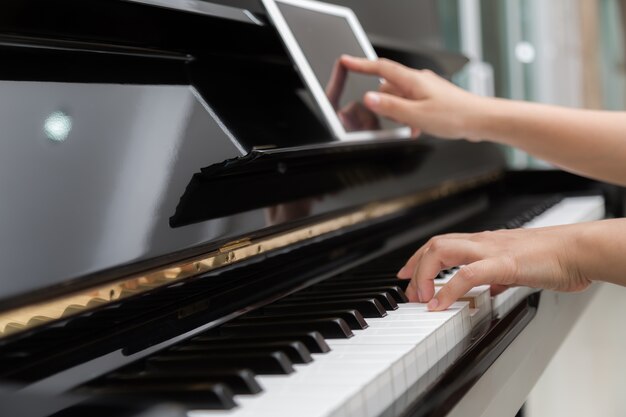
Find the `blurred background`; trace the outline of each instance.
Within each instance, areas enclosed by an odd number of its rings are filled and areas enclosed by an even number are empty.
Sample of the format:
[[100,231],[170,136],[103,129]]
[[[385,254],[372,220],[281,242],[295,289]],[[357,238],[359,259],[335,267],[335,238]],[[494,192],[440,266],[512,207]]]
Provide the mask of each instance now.
[[[626,110],[626,42],[625,38],[626,0],[392,0],[329,0],[354,9],[380,54],[402,60],[403,54],[396,55],[384,46],[397,45],[425,57],[423,62],[404,62],[415,66],[434,68],[465,88],[479,94],[589,109]],[[602,287],[553,360],[532,392],[524,409],[524,416],[536,417],[543,416],[626,416],[626,396],[622,393],[626,385],[626,332],[621,326],[626,314],[626,289],[608,285]],[[513,169],[550,169],[549,165],[516,149],[503,149]]]

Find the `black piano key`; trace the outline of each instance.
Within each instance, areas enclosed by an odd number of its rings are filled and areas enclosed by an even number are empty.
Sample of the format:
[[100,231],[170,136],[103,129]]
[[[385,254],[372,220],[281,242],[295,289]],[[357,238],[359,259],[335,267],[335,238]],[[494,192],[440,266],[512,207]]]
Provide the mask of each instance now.
[[398,306],[393,297],[385,292],[361,292],[355,289],[355,291],[349,294],[318,294],[320,295],[298,294],[288,297],[284,300],[293,301],[342,301],[346,299],[350,299],[362,297],[371,297],[377,299],[386,310],[396,310]]
[[517,219],[516,220],[510,221],[505,224],[505,227],[508,229],[516,229],[521,227],[522,226],[524,222]]
[[395,270],[396,265],[389,264],[382,266],[374,266],[369,264],[365,264],[354,269],[349,273],[358,274],[362,273],[370,275],[375,274],[389,274],[389,273],[393,274],[398,271]]
[[289,300],[289,302],[282,301],[276,304],[272,307],[274,312],[282,311],[286,313],[295,313],[309,311],[324,311],[349,308],[358,310],[365,318],[379,318],[384,317],[388,314],[382,304],[375,298],[363,298],[359,299],[354,299],[338,301],[321,301],[317,302],[303,301],[297,301]]
[[194,370],[183,372],[154,372],[122,373],[112,374],[106,377],[90,383],[89,386],[99,386],[120,384],[123,385],[141,385],[145,383],[152,384],[160,383],[165,384],[196,384],[200,383],[209,384],[214,384],[221,383],[229,387],[234,394],[250,395],[262,392],[262,389],[255,378],[255,374],[251,370],[245,369],[228,369],[224,370],[212,369],[207,369],[203,370]]
[[358,293],[366,293],[383,292],[389,294],[398,303],[404,303],[408,302],[403,290],[399,286],[389,285],[361,285],[357,284],[351,285],[346,285],[344,282],[343,287],[337,286],[315,286],[308,290],[301,292],[302,295],[312,295],[327,294],[342,295]]
[[402,295],[411,281],[406,279],[399,279],[394,277],[393,279],[381,279],[373,281],[363,281],[363,282],[355,280],[350,282],[329,280],[320,284],[316,284],[313,288],[333,289],[334,288],[341,290],[342,289],[348,289],[361,288],[364,290],[368,290],[372,288],[389,287],[398,288],[401,292]]
[[293,363],[302,364],[309,363],[313,361],[311,354],[303,343],[296,341],[285,342],[270,342],[254,344],[228,343],[223,343],[211,344],[198,342],[185,344],[180,346],[173,347],[170,351],[175,352],[198,354],[221,354],[229,352],[235,352],[239,353],[254,352],[260,353],[278,350],[286,354]]
[[79,391],[101,396],[126,397],[131,397],[134,399],[153,399],[179,402],[192,405],[203,409],[228,410],[237,406],[235,401],[233,392],[226,386],[222,384],[188,383],[156,383],[146,383],[139,385],[130,384],[132,385],[118,384],[109,386],[81,388]]
[[257,374],[274,375],[284,375],[293,373],[294,369],[292,363],[286,355],[280,351],[276,351],[268,353],[251,353],[239,354],[235,353],[225,354],[205,355],[177,353],[170,353],[159,356],[148,358],[146,362],[146,370],[151,371],[166,371],[181,372],[233,367],[234,368],[248,368]]
[[311,353],[327,353],[331,350],[321,334],[315,330],[308,332],[294,332],[272,333],[266,333],[262,335],[238,335],[226,336],[204,335],[195,337],[189,341],[207,343],[233,341],[239,343],[251,343],[283,341],[298,341],[304,344]]
[[334,339],[341,338],[351,338],[353,334],[348,324],[343,320],[339,318],[330,318],[326,319],[313,319],[307,320],[303,319],[299,320],[277,320],[265,323],[238,323],[237,320],[227,323],[219,328],[220,333],[224,335],[243,334],[247,335],[252,334],[263,334],[267,332],[292,332],[300,330],[311,330],[320,332],[326,338]]
[[358,281],[365,282],[369,281],[390,280],[397,279],[397,273],[400,268],[392,272],[384,274],[355,274],[343,275],[332,278],[332,281],[336,282],[339,281]]
[[352,309],[317,312],[304,312],[295,314],[273,313],[271,305],[253,316],[245,316],[238,321],[247,321],[255,322],[255,320],[273,318],[301,319],[320,318],[330,318],[335,317],[343,319],[349,325],[352,330],[362,330],[368,327],[366,320],[357,310]]

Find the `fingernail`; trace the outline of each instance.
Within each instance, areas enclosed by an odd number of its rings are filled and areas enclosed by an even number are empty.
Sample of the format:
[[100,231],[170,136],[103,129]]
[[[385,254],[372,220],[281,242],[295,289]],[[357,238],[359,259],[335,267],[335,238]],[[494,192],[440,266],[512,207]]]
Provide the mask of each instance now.
[[372,92],[368,92],[365,97],[368,102],[371,106],[377,106],[380,104],[381,100],[381,98],[379,94]]
[[437,308],[439,305],[438,299],[434,298],[428,303],[428,309],[432,311],[437,309]]

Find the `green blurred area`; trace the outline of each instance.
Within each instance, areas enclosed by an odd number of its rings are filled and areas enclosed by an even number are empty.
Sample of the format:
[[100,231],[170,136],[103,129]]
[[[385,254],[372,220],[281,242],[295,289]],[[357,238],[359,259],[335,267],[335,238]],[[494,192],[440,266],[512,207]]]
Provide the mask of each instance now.
[[[624,31],[624,6],[620,0],[480,0],[473,2],[479,9],[480,22],[479,26],[482,45],[480,60],[493,68],[493,88],[496,96],[513,99],[535,101],[564,106],[616,110],[626,110],[626,65]],[[464,17],[463,2],[468,0],[440,0],[438,7],[446,45],[449,50],[467,53],[463,48],[463,36],[469,36],[462,28]],[[542,167],[547,165],[516,150],[506,149],[511,166],[520,169]],[[455,76],[455,82],[467,88],[470,84],[471,71],[466,69]]]

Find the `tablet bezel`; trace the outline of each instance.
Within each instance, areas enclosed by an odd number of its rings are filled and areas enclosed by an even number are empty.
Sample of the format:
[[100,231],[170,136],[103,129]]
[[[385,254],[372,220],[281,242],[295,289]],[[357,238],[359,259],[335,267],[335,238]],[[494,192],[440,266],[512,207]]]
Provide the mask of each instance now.
[[328,4],[312,0],[262,0],[270,19],[273,23],[281,37],[291,57],[298,68],[305,85],[313,96],[323,115],[328,126],[336,138],[341,141],[362,141],[378,139],[399,139],[410,138],[411,132],[409,127],[402,127],[391,129],[373,131],[369,130],[352,132],[346,131],[327,97],[323,87],[314,72],[279,8],[277,3],[281,3],[331,15],[345,18],[355,35],[366,57],[372,61],[378,58],[362,27],[353,11],[346,7]]

